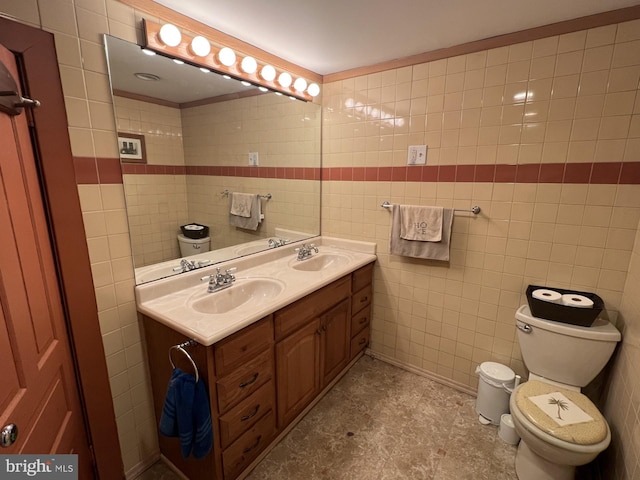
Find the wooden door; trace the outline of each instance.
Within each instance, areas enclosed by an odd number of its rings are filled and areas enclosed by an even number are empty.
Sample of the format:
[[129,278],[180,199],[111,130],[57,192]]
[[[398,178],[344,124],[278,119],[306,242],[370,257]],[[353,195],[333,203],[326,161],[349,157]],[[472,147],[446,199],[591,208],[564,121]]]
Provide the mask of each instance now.
[[350,354],[350,299],[346,299],[324,314],[320,317],[322,334],[321,358],[322,376],[322,387],[326,386],[349,362]]
[[[19,116],[0,112],[0,143],[2,150],[0,162],[0,360],[2,367],[0,375],[0,427],[9,424],[16,424],[19,431],[15,443],[0,450],[2,454],[20,453],[25,454],[78,453],[79,465],[79,478],[93,478],[94,474],[70,347],[49,231],[26,114],[24,110]],[[14,56],[11,52],[0,45],[0,60],[15,79],[19,78]]]
[[319,371],[320,351],[320,319],[315,319],[299,330],[279,342],[276,346],[277,396],[278,420],[278,428],[283,428],[301,412],[317,394],[320,388],[320,375]]

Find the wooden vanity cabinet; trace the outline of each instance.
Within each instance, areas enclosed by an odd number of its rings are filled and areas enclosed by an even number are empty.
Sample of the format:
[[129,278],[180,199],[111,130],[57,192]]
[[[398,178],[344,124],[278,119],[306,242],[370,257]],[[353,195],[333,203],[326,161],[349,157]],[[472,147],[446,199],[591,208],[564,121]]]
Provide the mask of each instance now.
[[[178,439],[159,435],[160,451],[190,480],[232,480],[242,473],[290,422],[295,419],[368,343],[371,303],[372,263],[312,293],[209,347],[198,345],[186,348],[198,367],[200,376],[207,385],[210,398],[214,440],[213,452],[202,459],[182,458]],[[185,336],[143,315],[156,416],[160,419],[171,369],[167,356],[170,347],[189,339]],[[193,369],[185,356],[175,350],[172,357],[176,366],[190,373]]]

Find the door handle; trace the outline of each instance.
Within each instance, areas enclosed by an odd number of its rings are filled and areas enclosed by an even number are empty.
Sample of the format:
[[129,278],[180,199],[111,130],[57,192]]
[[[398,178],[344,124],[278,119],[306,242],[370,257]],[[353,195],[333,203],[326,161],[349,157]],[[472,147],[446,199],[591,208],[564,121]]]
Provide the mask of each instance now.
[[13,424],[6,424],[0,432],[0,446],[6,448],[11,446],[17,439],[18,433],[18,429],[17,425]]

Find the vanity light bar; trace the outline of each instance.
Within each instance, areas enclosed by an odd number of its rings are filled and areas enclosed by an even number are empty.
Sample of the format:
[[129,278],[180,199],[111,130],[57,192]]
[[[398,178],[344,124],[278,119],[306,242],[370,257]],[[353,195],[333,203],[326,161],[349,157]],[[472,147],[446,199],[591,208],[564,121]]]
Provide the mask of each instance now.
[[181,61],[187,62],[203,69],[207,69],[245,81],[259,87],[263,87],[301,100],[310,101],[320,93],[320,86],[316,83],[310,83],[304,78],[298,76],[295,80],[289,72],[276,70],[272,65],[260,64],[259,60],[251,56],[238,56],[230,47],[213,45],[203,36],[192,37],[179,31],[174,25],[168,24],[161,25],[145,19],[143,25],[145,36],[145,43],[144,48]]

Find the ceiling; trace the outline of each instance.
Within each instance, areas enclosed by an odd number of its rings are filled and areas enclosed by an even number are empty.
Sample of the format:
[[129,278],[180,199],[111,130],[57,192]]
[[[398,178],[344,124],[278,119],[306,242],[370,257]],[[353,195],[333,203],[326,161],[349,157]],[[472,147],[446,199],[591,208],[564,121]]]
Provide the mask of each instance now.
[[168,0],[153,0],[156,2],[300,66],[323,75],[375,64],[494,36],[638,4],[638,0],[375,0]]

